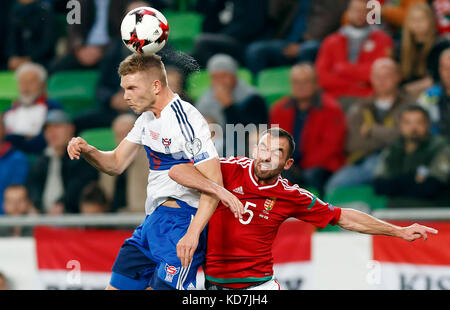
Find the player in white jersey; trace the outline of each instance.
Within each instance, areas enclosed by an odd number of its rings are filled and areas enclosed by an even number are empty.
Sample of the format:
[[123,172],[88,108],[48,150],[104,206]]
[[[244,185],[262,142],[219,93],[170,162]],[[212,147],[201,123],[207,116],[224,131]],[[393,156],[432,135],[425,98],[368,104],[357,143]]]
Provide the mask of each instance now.
[[[193,289],[197,285],[195,281],[197,270],[204,260],[206,245],[206,233],[204,229],[215,209],[218,201],[215,197],[179,185],[168,177],[169,168],[177,164],[191,162],[208,178],[221,185],[222,177],[217,153],[213,144],[207,122],[192,105],[184,101],[168,87],[165,69],[160,57],[156,55],[147,55],[133,54],[126,58],[120,65],[121,86],[124,90],[124,98],[132,110],[140,115],[131,131],[115,150],[110,152],[103,152],[88,144],[81,137],[73,138],[68,145],[68,152],[71,159],[82,157],[99,170],[112,175],[121,174],[134,159],[140,145],[144,147],[147,153],[150,168],[145,206],[146,216],[145,220],[123,244],[113,267],[111,280],[108,289]],[[229,192],[223,189],[221,198],[238,217],[242,211],[242,204]]]

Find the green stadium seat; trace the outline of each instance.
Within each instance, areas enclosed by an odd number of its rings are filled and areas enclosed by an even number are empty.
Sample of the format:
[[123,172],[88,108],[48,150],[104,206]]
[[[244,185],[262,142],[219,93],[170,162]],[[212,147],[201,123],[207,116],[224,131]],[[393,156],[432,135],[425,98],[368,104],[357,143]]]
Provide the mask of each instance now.
[[18,89],[17,84],[15,78],[15,73],[11,71],[1,71],[0,74],[0,111],[4,111],[10,107],[13,100],[18,97]]
[[339,206],[352,205],[356,206],[358,205],[362,208],[366,208],[370,210],[380,209],[384,209],[386,206],[386,197],[376,195],[370,185],[364,185],[360,186],[357,186],[340,188],[330,193],[325,196],[325,201],[333,204]]
[[80,133],[80,137],[82,137],[87,143],[92,145],[102,151],[110,151],[115,149],[116,145],[115,137],[111,128],[98,128],[92,129],[85,130]]
[[288,95],[291,91],[290,86],[290,82],[289,77],[290,67],[277,67],[275,68],[269,68],[262,71],[258,74],[256,84],[260,92],[265,99],[269,106],[282,97]]
[[[186,82],[186,90],[188,95],[194,100],[198,100],[202,94],[207,90],[210,85],[210,78],[208,72],[205,70],[201,70],[196,72],[189,75]],[[237,74],[239,78],[251,85],[252,80],[252,76],[250,71],[244,68],[239,69]]]
[[48,93],[50,98],[61,101],[64,110],[73,117],[82,112],[91,108],[95,105],[95,91],[97,84],[99,73],[94,70],[87,70],[85,71],[70,71],[58,72],[51,76],[48,82]]
[[203,16],[197,13],[193,12],[180,12],[169,10],[167,10],[162,12],[165,16],[169,24],[169,41],[172,46],[176,49],[184,52],[188,52],[192,51],[194,44],[194,40],[197,35],[201,32],[201,27],[203,19]]

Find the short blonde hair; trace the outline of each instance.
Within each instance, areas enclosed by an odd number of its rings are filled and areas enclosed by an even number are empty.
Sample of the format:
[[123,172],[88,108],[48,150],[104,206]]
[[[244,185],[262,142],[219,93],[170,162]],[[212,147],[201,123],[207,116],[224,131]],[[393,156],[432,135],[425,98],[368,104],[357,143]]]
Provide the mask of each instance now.
[[167,77],[165,67],[162,61],[160,56],[154,54],[150,55],[145,55],[134,53],[123,60],[120,64],[118,69],[118,73],[121,77],[129,74],[133,74],[139,72],[148,72],[156,76],[158,80],[160,80],[163,86],[167,86]]

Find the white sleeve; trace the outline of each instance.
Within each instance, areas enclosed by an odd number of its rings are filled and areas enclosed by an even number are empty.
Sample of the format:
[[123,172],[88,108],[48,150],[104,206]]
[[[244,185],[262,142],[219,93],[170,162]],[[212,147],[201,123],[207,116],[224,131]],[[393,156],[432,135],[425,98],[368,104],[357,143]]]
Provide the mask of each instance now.
[[142,144],[143,130],[143,115],[141,115],[135,122],[134,126],[133,127],[126,137],[125,139],[131,142],[138,144]]
[[197,110],[193,109],[189,115],[189,120],[187,123],[187,127],[184,133],[186,138],[184,142],[182,147],[183,151],[188,158],[192,160],[195,165],[213,158],[218,158],[218,154],[213,142],[211,138],[211,134],[208,123],[201,114]]

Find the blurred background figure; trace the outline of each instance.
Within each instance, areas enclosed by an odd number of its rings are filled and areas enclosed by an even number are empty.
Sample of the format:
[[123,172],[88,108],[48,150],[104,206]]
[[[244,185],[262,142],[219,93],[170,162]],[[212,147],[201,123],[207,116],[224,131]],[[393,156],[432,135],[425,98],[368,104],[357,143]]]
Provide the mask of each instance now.
[[[144,202],[146,198],[146,194],[147,182],[149,170],[143,168],[148,166],[147,156],[144,148],[140,148],[134,160],[126,170],[121,174],[117,176],[111,176],[104,173],[100,173],[99,182],[107,197],[110,202],[109,212],[132,212],[141,213],[144,209]],[[112,127],[117,145],[125,138],[134,125],[137,117],[132,114],[122,114],[113,121]]]
[[194,49],[192,55],[199,63],[201,67],[205,67],[209,59],[214,55],[220,53],[228,54],[238,61],[239,64],[244,64],[244,52],[247,45],[253,41],[267,37],[268,31],[266,27],[267,17],[267,0],[217,0],[213,1],[207,0],[198,0],[196,4],[196,8],[198,12],[204,15],[203,32],[196,37]]
[[83,160],[77,160],[71,161],[66,151],[67,145],[73,136],[74,132],[74,127],[69,117],[63,112],[59,110],[49,112],[45,125],[44,132],[45,139],[48,145],[43,154],[37,158],[31,169],[27,182],[27,186],[31,199],[38,210],[43,213],[53,214],[72,213],[79,213],[79,201],[82,188],[91,181],[98,179],[98,171]]
[[47,67],[55,55],[56,35],[56,24],[52,8],[47,2],[36,0],[17,0],[13,6],[9,16],[9,28],[7,32],[6,45],[6,52],[8,59],[8,69],[15,71],[24,63],[35,62]]
[[8,280],[5,275],[5,274],[0,271],[0,290],[7,290],[11,289],[9,285]]
[[320,90],[317,79],[317,74],[312,64],[303,63],[295,65],[291,70],[290,75],[292,94],[282,98],[275,102],[270,112],[270,125],[280,127],[293,135],[296,146],[293,156],[294,164],[290,170],[284,172],[284,176],[293,183],[297,183],[301,186],[313,188],[322,194],[324,184],[332,174],[345,164],[345,155],[344,150],[347,126],[344,112],[335,99]]
[[[254,87],[251,86],[237,76],[238,64],[232,57],[225,54],[216,54],[208,62],[207,69],[211,79],[211,85],[196,103],[196,107],[203,116],[215,120],[219,126],[221,126],[225,135],[225,140],[234,141],[234,150],[227,149],[231,143],[225,143],[226,147],[225,151],[227,155],[233,155],[241,145],[243,141],[238,141],[236,134],[226,136],[226,124],[234,125],[241,124],[245,126],[249,124],[254,124],[257,126],[260,124],[267,124],[268,120],[268,115],[267,106],[263,98]],[[237,154],[242,157],[245,154]],[[245,144],[248,146],[248,140]]]
[[4,117],[4,122],[6,130],[6,135],[5,139],[13,144],[16,148],[28,153],[38,153],[42,152],[46,145],[42,131],[48,111],[58,109],[62,109],[60,103],[48,98],[47,93],[47,72],[43,66],[33,63],[27,63],[20,66],[16,72],[16,77],[19,93],[19,97],[12,104],[11,108],[6,111]]
[[331,177],[326,186],[326,192],[328,193],[342,187],[355,186],[371,183],[376,165],[379,153],[383,148],[391,144],[399,136],[398,125],[400,112],[403,107],[414,102],[413,98],[403,91],[399,86],[401,79],[401,73],[398,64],[390,58],[382,58],[375,61],[372,67],[371,78],[371,83],[374,89],[374,95],[368,98],[363,98],[354,101],[347,114],[348,134],[346,146],[347,158],[347,165],[338,171]]
[[166,66],[166,70],[168,82],[170,89],[179,95],[181,99],[188,102],[193,104],[194,101],[187,95],[185,90],[186,88],[186,77],[182,71],[177,67],[173,65],[168,65],[170,66]]
[[426,3],[420,2],[410,6],[405,19],[402,30],[401,41],[399,48],[396,54],[396,58],[400,63],[403,81],[403,85],[409,93],[416,97],[424,90],[432,85],[432,81],[427,64],[428,56],[436,42],[436,26],[433,12],[430,6]]
[[13,147],[11,143],[4,141],[4,137],[5,131],[3,123],[3,115],[4,114],[0,113],[0,215],[4,213],[3,202],[3,196],[5,189],[9,186],[13,184],[25,184],[28,172],[28,163],[26,155],[21,151],[17,150]]
[[254,42],[248,45],[245,57],[246,65],[255,76],[262,70],[269,67],[292,65],[298,62],[307,61],[314,62],[322,40],[329,34],[335,31],[340,27],[341,21],[341,17],[350,0],[288,0],[284,1],[272,0],[269,3],[269,15],[270,21],[274,26],[274,34],[270,39],[260,40]]
[[393,51],[393,40],[388,34],[373,25],[368,25],[366,19],[368,12],[367,1],[363,0],[351,0],[346,12],[348,20],[348,25],[343,26],[336,32],[326,37],[323,41],[316,59],[316,66],[321,87],[333,97],[338,98],[345,96],[369,96],[372,92],[372,88],[370,84],[370,73],[373,62],[379,58],[391,56]]
[[432,122],[431,126],[432,126],[431,130],[433,134],[442,134],[450,144],[450,48],[448,48],[442,52],[439,58],[439,71],[440,81],[422,93],[417,102],[428,111]]
[[375,173],[374,188],[376,193],[395,198],[390,206],[413,206],[440,205],[444,200],[444,205],[448,205],[450,201],[448,193],[450,173],[450,146],[443,137],[430,134],[430,121],[427,111],[419,106],[414,105],[404,108],[400,115],[400,137],[390,146],[383,150],[380,156],[380,161]]
[[[5,216],[20,216],[32,214],[36,214],[37,212],[34,207],[29,197],[28,192],[25,186],[21,185],[10,185],[5,189],[4,194],[4,206]],[[30,235],[32,231],[32,227],[21,227],[18,226],[14,227],[5,227],[0,229],[0,235],[5,236],[19,236]]]
[[109,208],[108,201],[104,192],[97,182],[92,182],[84,187],[81,196],[80,201],[80,205],[79,209],[81,214],[91,215],[92,214],[103,214],[108,212]]
[[120,26],[127,5],[129,0],[79,0],[81,11],[79,15],[81,20],[79,24],[77,23],[69,24],[67,30],[67,41],[68,45],[67,49],[68,53],[63,57],[54,61],[50,67],[50,71],[52,74],[58,71],[82,69],[90,69],[97,68],[103,56],[108,45],[112,40],[120,35]]

